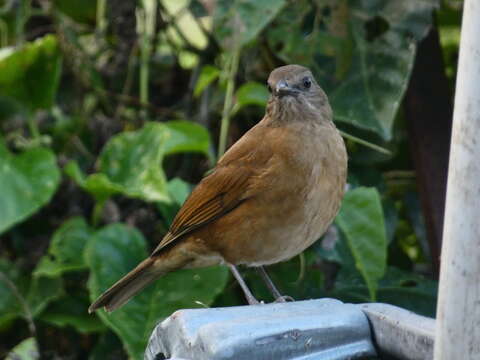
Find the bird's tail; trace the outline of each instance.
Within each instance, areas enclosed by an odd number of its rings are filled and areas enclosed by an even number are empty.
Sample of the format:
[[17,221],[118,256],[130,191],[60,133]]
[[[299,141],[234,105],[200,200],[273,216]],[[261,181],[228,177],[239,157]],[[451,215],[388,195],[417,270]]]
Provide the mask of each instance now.
[[110,312],[115,310],[125,304],[128,300],[139,292],[157,278],[169,271],[162,271],[155,266],[155,258],[148,258],[143,261],[134,269],[118,281],[100,296],[88,309],[90,314],[100,308],[104,307],[106,311]]

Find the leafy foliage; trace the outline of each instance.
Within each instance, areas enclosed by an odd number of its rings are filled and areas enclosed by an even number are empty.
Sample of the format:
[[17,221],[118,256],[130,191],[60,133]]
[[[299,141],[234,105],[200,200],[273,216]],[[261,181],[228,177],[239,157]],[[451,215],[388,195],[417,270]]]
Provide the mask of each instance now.
[[[227,270],[223,267],[194,270],[184,270],[169,274],[156,281],[154,285],[148,288],[135,297],[120,309],[110,314],[102,312],[99,314],[102,320],[119,335],[126,347],[129,354],[135,358],[141,358],[145,349],[150,334],[159,318],[166,317],[179,308],[184,307],[188,308],[202,306],[201,304],[209,305],[222,290],[227,279]],[[117,274],[129,271],[147,256],[145,241],[140,233],[136,230],[128,228],[121,224],[112,224],[98,231],[93,237],[89,244],[85,254],[90,270],[89,288],[92,301],[106,288],[116,281]]]
[[116,193],[120,193],[130,197],[138,198],[148,201],[160,201],[165,202],[169,201],[165,175],[160,166],[165,155],[188,151],[209,154],[209,135],[202,127],[185,121],[176,121],[162,124],[152,122],[147,124],[140,130],[129,132],[125,132],[115,136],[106,144],[99,157],[99,173],[93,174],[85,178],[75,163],[70,163],[67,169],[68,173],[77,183],[94,196],[97,201],[103,202]]
[[[13,264],[3,258],[0,264],[0,271],[8,278],[9,282],[7,282],[3,279],[0,283],[0,290],[2,294],[0,302],[0,328],[7,326],[16,318],[20,316],[28,316],[25,312],[25,306],[27,306],[32,316],[38,315],[45,309],[49,302],[60,297],[63,292],[61,278],[56,278],[52,279],[44,277],[30,278],[20,273],[17,268]],[[18,301],[20,296],[23,300],[23,302]]]
[[53,235],[47,255],[43,256],[39,262],[33,276],[46,276],[55,278],[65,272],[85,269],[86,265],[82,256],[83,250],[92,232],[88,225],[83,218],[75,217],[63,223],[61,227]]
[[225,48],[240,47],[249,43],[267,26],[283,7],[287,2],[283,0],[271,0],[258,2],[254,0],[235,0],[233,7],[231,1],[223,0],[217,2],[214,18],[214,32],[217,38]]
[[0,209],[0,233],[31,215],[41,207],[49,202],[59,183],[60,179],[59,171],[55,162],[55,156],[51,150],[42,148],[28,150],[18,155],[11,154],[0,139],[0,174],[2,205]]
[[[259,1],[245,0],[207,2],[199,0],[123,2],[54,0],[38,2],[5,3],[0,14],[0,243],[0,354],[34,354],[39,348],[55,357],[126,358],[140,359],[151,329],[157,322],[181,307],[243,305],[244,299],[224,267],[180,271],[161,278],[115,313],[87,315],[88,303],[136,265],[162,237],[194,185],[213,167],[218,143],[230,144],[262,117],[269,94],[264,84],[271,68],[292,62],[308,66],[329,96],[337,126],[344,132],[349,153],[349,189],[335,223],[324,237],[302,255],[268,269],[278,287],[296,299],[330,296],[351,302],[383,301],[427,315],[434,316],[437,285],[432,276],[425,230],[414,179],[401,106],[414,61],[417,46],[432,25],[432,11],[438,7],[437,0],[373,1],[347,0],[292,1],[278,0]],[[460,10],[446,3],[440,10],[438,21],[449,77],[453,80],[458,50]],[[257,297],[270,301],[270,296],[254,271],[244,272]],[[31,332],[31,321],[36,324],[37,334]],[[373,145],[387,148],[380,154]],[[219,129],[230,124],[230,132]]]
[[[313,69],[319,83],[327,90],[334,110],[335,119],[375,133],[387,140],[391,138],[393,120],[408,82],[408,75],[412,68],[415,51],[415,40],[422,39],[431,24],[431,12],[438,2],[434,0],[418,2],[414,0],[402,1],[389,0],[372,2],[366,1],[338,1],[336,6],[326,1],[321,9],[330,15],[311,20],[312,14],[308,7],[295,4],[279,16],[280,26],[269,29],[269,39],[272,48],[280,47],[280,56],[286,63],[300,63],[308,65]],[[293,23],[310,24],[307,29],[301,27],[289,28],[293,18]]]
[[345,195],[341,209],[337,217],[336,221],[346,238],[357,268],[364,278],[370,293],[371,300],[375,301],[376,297],[377,281],[383,277],[385,271],[387,256],[386,252],[387,248],[387,243],[385,229],[384,218],[378,193],[375,189],[363,188],[358,188],[349,192]]
[[85,316],[85,312],[89,304],[88,299],[78,296],[63,296],[51,303],[48,307],[40,316],[41,321],[62,328],[70,326],[74,327],[79,332],[84,334],[100,332],[104,332],[106,330],[106,326],[102,323],[98,317],[90,316]]
[[205,89],[205,88],[218,78],[220,74],[221,73],[219,69],[213,66],[209,65],[205,65],[202,69],[200,74],[197,80],[194,92],[194,96],[199,96]]
[[15,346],[5,359],[10,360],[18,360],[16,359],[25,360],[31,360],[38,359],[39,357],[38,347],[36,343],[35,338],[31,337],[24,340],[16,346]]
[[49,35],[16,49],[12,48],[3,48],[0,57],[0,94],[14,99],[29,107],[32,110],[52,107],[59,80],[61,65],[61,58],[55,36]]
[[248,82],[239,87],[235,95],[236,99],[236,103],[234,108],[232,110],[233,114],[237,112],[244,107],[250,105],[265,106],[269,96],[268,91],[264,86],[258,83],[254,82]]

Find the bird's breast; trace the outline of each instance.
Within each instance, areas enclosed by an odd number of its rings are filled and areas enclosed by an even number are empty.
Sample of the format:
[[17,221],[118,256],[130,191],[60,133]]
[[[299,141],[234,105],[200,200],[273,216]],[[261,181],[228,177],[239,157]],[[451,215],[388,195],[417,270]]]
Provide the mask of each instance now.
[[235,262],[257,266],[269,264],[289,259],[303,251],[321,236],[332,222],[338,210],[344,190],[346,177],[347,159],[344,143],[337,130],[333,127],[320,127],[297,132],[293,131],[282,138],[277,151],[258,178],[255,187],[262,190],[242,205],[243,209],[239,209],[238,225],[235,232],[237,237],[235,244],[242,243],[243,255],[238,257]]
[[337,130],[333,128],[314,128],[307,134],[303,134],[297,144],[293,143],[291,149],[295,160],[290,170],[285,172],[291,174],[290,179],[292,186],[286,186],[283,193],[279,196],[285,204],[270,215],[279,217],[276,228],[271,230],[276,234],[271,238],[276,239],[277,245],[271,244],[272,248],[276,246],[278,250],[277,257],[272,262],[285,260],[294,256],[306,249],[324,233],[332,222],[338,211],[344,191],[346,179],[347,165],[347,158],[344,143]]

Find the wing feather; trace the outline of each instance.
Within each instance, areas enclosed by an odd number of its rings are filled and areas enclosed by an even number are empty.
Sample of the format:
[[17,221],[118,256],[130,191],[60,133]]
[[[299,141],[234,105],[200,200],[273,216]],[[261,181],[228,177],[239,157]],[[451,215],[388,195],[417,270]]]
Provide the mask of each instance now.
[[169,231],[150,256],[154,256],[170,244],[173,244],[176,240],[198,228],[215,220],[234,209],[247,199],[248,186],[252,173],[245,168],[241,169],[233,169],[229,166],[227,167],[217,168],[214,172],[202,180],[198,186],[193,191],[177,214],[173,221]]
[[252,183],[268,168],[267,164],[271,159],[274,153],[265,138],[273,133],[272,129],[268,129],[260,123],[255,126],[227,151],[218,163],[213,172],[202,180],[192,192],[174,219],[168,232],[150,256],[155,256],[167,247],[174,246],[176,242],[185,235],[225,215],[250,198],[254,196]]

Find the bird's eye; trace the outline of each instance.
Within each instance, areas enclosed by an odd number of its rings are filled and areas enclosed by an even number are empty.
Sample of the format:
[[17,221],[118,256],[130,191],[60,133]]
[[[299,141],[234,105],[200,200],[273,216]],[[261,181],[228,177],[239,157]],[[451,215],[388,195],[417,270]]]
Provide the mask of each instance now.
[[311,87],[311,80],[307,77],[303,79],[303,83],[304,87],[308,89],[309,88]]
[[267,83],[267,88],[270,94],[271,92],[272,94],[272,89],[270,85],[268,84]]

